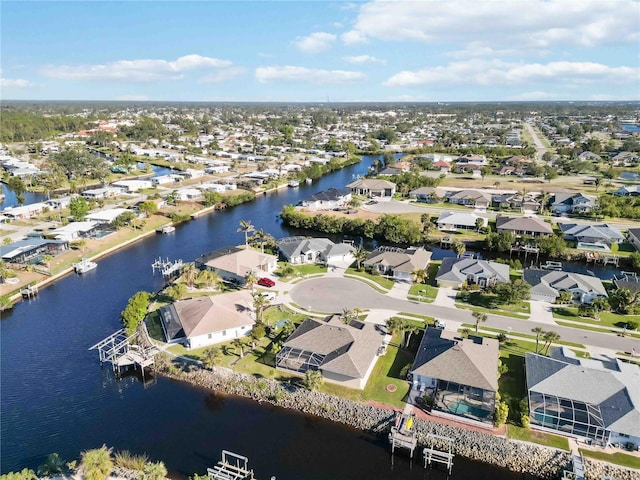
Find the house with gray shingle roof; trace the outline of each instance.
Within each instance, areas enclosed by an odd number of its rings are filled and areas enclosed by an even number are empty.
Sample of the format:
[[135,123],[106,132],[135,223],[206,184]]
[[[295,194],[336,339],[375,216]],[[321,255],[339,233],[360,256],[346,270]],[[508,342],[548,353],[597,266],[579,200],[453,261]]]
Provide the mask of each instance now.
[[449,203],[468,206],[472,206],[478,208],[487,208],[491,202],[491,196],[487,193],[476,190],[461,190],[448,196]]
[[346,189],[331,188],[326,190],[316,193],[307,197],[300,201],[300,205],[307,208],[315,210],[329,210],[346,206],[351,201],[352,195],[350,190]]
[[412,281],[413,277],[412,273],[413,271],[422,269],[426,270],[433,252],[428,251],[421,247],[412,247],[405,249],[394,247],[379,247],[368,256],[363,262],[363,267],[376,270],[380,274],[387,275],[399,280]]
[[499,351],[498,341],[494,339],[471,336],[465,339],[456,332],[435,328],[427,328],[424,335],[412,366],[409,372],[413,389],[421,392],[431,398],[432,407],[437,410],[483,422],[491,422],[495,407],[495,395],[498,389],[497,375]]
[[523,280],[531,285],[531,300],[545,301],[554,303],[563,291],[571,293],[573,301],[577,303],[589,303],[599,297],[608,297],[607,292],[599,278],[592,276],[579,274],[571,272],[557,271],[551,271],[536,269],[525,269],[523,273]]
[[345,186],[350,189],[352,193],[368,197],[391,197],[395,194],[396,188],[396,184],[387,180],[373,179],[359,179]]
[[495,262],[469,258],[444,258],[435,278],[438,286],[458,288],[464,283],[472,284],[476,284],[482,287],[486,287],[499,283],[506,283],[510,282],[509,269],[509,265],[501,264]]
[[580,244],[586,243],[606,246],[610,246],[624,241],[624,237],[620,231],[613,225],[603,224],[596,225],[588,224],[560,223],[559,225],[566,240],[574,240],[576,243],[576,248],[581,248]]
[[278,240],[277,245],[279,251],[282,257],[288,262],[293,264],[316,263],[324,263],[331,264],[335,262],[353,262],[355,259],[353,255],[355,249],[352,245],[344,243],[336,243],[326,238],[318,238],[297,236],[295,237],[288,237]]
[[488,219],[480,216],[474,213],[470,213],[457,211],[456,212],[451,211],[447,212],[442,212],[436,222],[438,229],[446,231],[452,231],[460,229],[469,230],[477,229],[477,222],[479,218],[482,222],[482,227],[486,227],[488,223]]
[[496,219],[496,229],[498,233],[503,232],[510,232],[516,235],[539,236],[548,236],[553,234],[553,229],[550,224],[536,217],[514,217],[498,216]]
[[304,375],[307,370],[317,370],[321,372],[325,380],[352,388],[364,389],[375,364],[377,357],[383,353],[386,331],[379,326],[352,320],[349,324],[343,323],[339,315],[334,315],[322,320],[308,318],[292,333],[276,356],[276,368]]
[[631,444],[637,449],[640,445],[640,366],[615,359],[578,358],[569,349],[563,348],[551,348],[550,357],[527,353],[525,359],[525,366],[531,427],[583,439],[588,439],[602,446]]
[[552,211],[556,213],[576,213],[581,214],[590,212],[593,208],[597,206],[595,197],[587,196],[580,193],[556,193],[552,199],[551,206]]
[[640,228],[633,228],[628,230],[627,236],[627,240],[637,249],[635,250],[640,250]]
[[614,195],[619,196],[639,196],[640,194],[640,185],[626,185],[617,190],[614,194]]

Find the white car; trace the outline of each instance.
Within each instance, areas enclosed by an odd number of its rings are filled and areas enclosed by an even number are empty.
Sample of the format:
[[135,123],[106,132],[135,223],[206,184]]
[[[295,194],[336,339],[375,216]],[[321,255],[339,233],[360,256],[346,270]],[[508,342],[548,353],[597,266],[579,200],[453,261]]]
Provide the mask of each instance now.
[[261,292],[258,294],[264,297],[268,300],[271,301],[275,300],[277,296],[275,292],[271,292],[263,291],[265,292]]

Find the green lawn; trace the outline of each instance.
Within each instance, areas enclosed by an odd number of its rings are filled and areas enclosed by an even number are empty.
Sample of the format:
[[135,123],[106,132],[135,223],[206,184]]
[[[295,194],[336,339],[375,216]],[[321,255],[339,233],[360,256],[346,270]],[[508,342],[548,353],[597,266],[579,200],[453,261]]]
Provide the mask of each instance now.
[[525,314],[527,317],[530,313],[530,305],[528,301],[523,301],[516,304],[498,304],[496,301],[497,296],[490,293],[480,291],[468,292],[470,293],[459,292],[456,297],[456,301],[461,301],[465,298],[467,299],[466,304],[476,307],[480,307],[489,311],[499,310],[503,312],[509,312],[519,314]]
[[[279,262],[279,269],[274,273],[284,279],[290,278],[301,277],[309,275],[314,275],[325,274],[327,271],[327,266],[325,265],[308,264],[300,265],[291,265],[286,262]],[[294,272],[292,275],[287,276],[283,276],[281,272],[284,266],[291,266]]]
[[264,310],[264,323],[269,326],[272,326],[279,321],[287,318],[291,319],[294,323],[298,324],[308,317],[306,315],[297,313],[290,310],[283,306],[272,306]]
[[500,361],[509,368],[507,371],[498,378],[498,386],[501,400],[506,402],[509,407],[509,413],[508,417],[510,422],[520,422],[519,402],[526,396],[524,365],[524,355],[516,349],[506,344],[500,345]]
[[434,317],[429,316],[425,316],[417,314],[404,312],[399,312],[397,316],[415,318],[421,320],[426,323],[431,325],[435,323],[435,321]]
[[604,461],[635,469],[640,469],[640,457],[634,456],[620,452],[610,454],[602,452],[585,449],[579,449],[580,452],[586,457]]
[[420,284],[415,284],[410,287],[408,298],[415,300],[420,300],[420,301],[429,303],[433,302],[437,295],[438,289],[430,285]]
[[528,316],[519,314],[512,312],[506,311],[499,309],[494,309],[472,306],[466,303],[456,302],[456,306],[459,308],[490,314],[505,316],[522,320],[526,320]]
[[625,325],[627,321],[634,321],[640,323],[640,315],[630,315],[618,314],[611,312],[600,312],[598,320],[592,318],[579,316],[577,308],[565,306],[555,307],[552,309],[553,315],[556,318],[575,321],[587,324],[598,325],[605,327],[616,327],[621,328]]
[[145,321],[147,328],[149,334],[152,339],[157,340],[163,342],[165,341],[160,319],[160,315],[158,310],[156,310],[147,314]]
[[533,430],[528,428],[524,428],[513,425],[508,425],[508,437],[512,439],[526,441],[566,451],[569,451],[568,439],[562,436],[550,434],[544,432]]
[[353,268],[348,268],[345,273],[348,275],[350,275],[367,279],[377,284],[381,287],[386,291],[390,290],[394,286],[394,281],[382,276],[378,275],[372,275],[364,271],[359,271]]
[[[517,332],[509,332],[501,329],[486,327],[481,324],[479,329],[486,331],[498,333],[503,333],[507,334],[512,337],[520,337],[524,339],[530,339],[535,340],[536,336],[535,334],[529,334]],[[585,345],[573,342],[559,340],[553,343],[562,344],[567,346],[581,348],[585,348]],[[462,327],[468,328],[471,330],[475,330],[475,324],[463,323]],[[542,343],[542,339],[540,339],[541,344]]]

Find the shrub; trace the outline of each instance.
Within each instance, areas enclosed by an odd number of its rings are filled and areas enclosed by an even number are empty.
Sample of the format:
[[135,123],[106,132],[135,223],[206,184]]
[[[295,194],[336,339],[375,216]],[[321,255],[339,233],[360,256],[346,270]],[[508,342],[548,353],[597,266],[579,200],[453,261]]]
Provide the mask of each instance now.
[[494,415],[494,423],[497,428],[505,423],[508,416],[509,408],[506,402],[500,402],[496,405],[496,409]]
[[80,467],[86,480],[104,480],[109,476],[113,469],[114,465],[111,458],[111,449],[109,449],[104,445],[98,449],[88,450],[82,453],[81,461],[81,465]]
[[163,462],[148,462],[144,467],[142,476],[143,480],[161,480],[167,477],[167,470]]
[[37,480],[36,473],[32,470],[26,468],[18,472],[11,472],[0,476],[0,480]]
[[411,363],[407,363],[407,364],[403,366],[399,373],[400,378],[405,379],[406,379],[409,373],[409,371],[411,367]]
[[149,457],[145,454],[139,455],[135,455],[126,450],[115,452],[114,459],[114,463],[118,466],[127,469],[139,471],[143,471],[146,465],[149,461]]

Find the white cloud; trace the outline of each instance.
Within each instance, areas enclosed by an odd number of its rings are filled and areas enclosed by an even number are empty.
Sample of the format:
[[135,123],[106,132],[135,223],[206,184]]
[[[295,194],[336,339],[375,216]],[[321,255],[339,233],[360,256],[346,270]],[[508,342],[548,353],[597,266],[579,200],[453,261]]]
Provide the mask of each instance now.
[[368,64],[366,63],[375,64],[382,64],[386,63],[385,61],[369,55],[360,55],[358,56],[350,56],[344,57],[344,60],[350,63],[357,64]]
[[529,0],[525,1],[499,0],[480,2],[476,0],[424,0],[411,2],[374,1],[361,5],[352,29],[341,36],[346,44],[362,43],[370,38],[392,41],[397,40],[413,40],[429,42],[458,42],[467,37],[498,47],[505,45],[517,45],[521,47],[545,47],[551,45],[579,45],[589,47],[606,44],[637,42],[640,37],[640,20],[637,0],[582,0],[578,1],[556,0]]
[[198,83],[220,83],[232,79],[245,73],[245,69],[241,67],[229,67],[231,68],[221,69],[215,72],[204,76],[198,79]]
[[299,37],[293,42],[299,50],[306,53],[317,53],[328,50],[338,37],[334,34],[323,32],[315,32],[305,37]]
[[83,65],[52,65],[44,67],[41,72],[45,76],[52,78],[68,80],[119,80],[143,82],[161,80],[177,80],[184,77],[184,72],[194,70],[215,69],[228,68],[233,64],[229,61],[193,54],[180,57],[173,61],[158,59],[121,60],[105,64]]
[[453,62],[445,66],[440,66],[414,71],[402,71],[389,78],[384,84],[388,86],[410,86],[439,83],[444,84],[462,84],[486,86],[495,85],[514,85],[537,81],[556,81],[584,83],[605,82],[612,84],[618,84],[636,82],[640,74],[640,68],[623,66],[617,67],[612,67],[602,64],[590,62],[551,62],[546,64],[534,63],[528,64],[504,62],[500,60],[492,60],[472,59],[467,61]]
[[0,78],[0,87],[7,88],[25,88],[29,87],[34,86],[34,83],[24,79],[16,79]]
[[277,81],[299,82],[319,84],[341,84],[359,82],[366,79],[366,75],[360,72],[353,71],[335,70],[312,69],[304,67],[294,66],[271,66],[256,68],[255,74],[258,81],[262,83],[267,83]]

